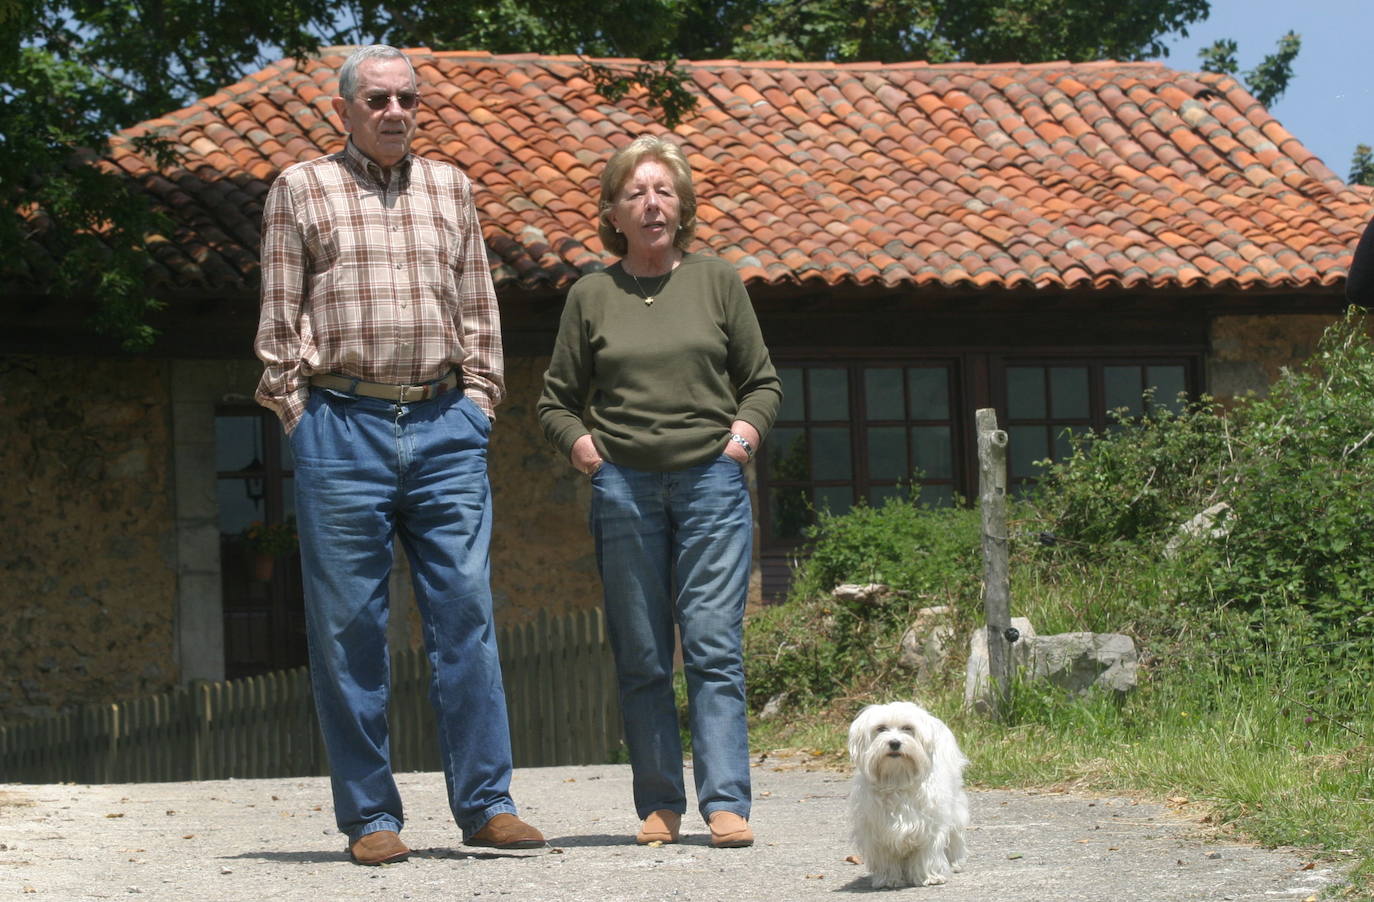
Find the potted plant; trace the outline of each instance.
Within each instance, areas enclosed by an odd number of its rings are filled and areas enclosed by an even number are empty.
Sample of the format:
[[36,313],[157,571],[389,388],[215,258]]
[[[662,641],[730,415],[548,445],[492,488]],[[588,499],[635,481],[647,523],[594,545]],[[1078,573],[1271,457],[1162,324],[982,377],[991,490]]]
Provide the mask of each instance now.
[[289,518],[282,522],[275,523],[253,522],[243,531],[242,536],[245,546],[253,556],[254,574],[259,581],[266,581],[270,579],[273,571],[275,559],[280,556],[294,552],[298,544],[297,533],[294,518]]

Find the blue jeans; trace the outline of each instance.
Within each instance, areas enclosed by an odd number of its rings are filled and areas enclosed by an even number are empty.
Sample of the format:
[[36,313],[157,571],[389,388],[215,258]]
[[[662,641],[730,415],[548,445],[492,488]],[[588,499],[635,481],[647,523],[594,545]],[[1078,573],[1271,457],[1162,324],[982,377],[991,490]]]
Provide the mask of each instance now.
[[609,635],[616,663],[625,735],[632,767],[634,802],[640,819],[661,808],[683,814],[686,809],[682,751],[673,688],[675,622],[680,634],[688,698],[698,810],[706,820],[718,809],[749,817],[751,799],[742,642],[743,619],[751,564],[752,513],[740,465],[722,454],[715,461],[680,471],[650,472],[621,467],[606,460],[594,476],[590,520],[602,580]]
[[375,830],[400,830],[404,821],[401,801],[391,770],[387,714],[390,685],[387,640],[388,584],[393,562],[393,537],[399,535],[410,563],[432,675],[429,696],[436,714],[441,757],[453,816],[466,839],[496,814],[517,812],[508,791],[512,763],[506,705],[494,631],[489,576],[491,501],[486,465],[490,420],[459,390],[411,406],[312,388],[306,412],[291,434],[309,652],[316,706],[329,759],[337,825],[352,841]]

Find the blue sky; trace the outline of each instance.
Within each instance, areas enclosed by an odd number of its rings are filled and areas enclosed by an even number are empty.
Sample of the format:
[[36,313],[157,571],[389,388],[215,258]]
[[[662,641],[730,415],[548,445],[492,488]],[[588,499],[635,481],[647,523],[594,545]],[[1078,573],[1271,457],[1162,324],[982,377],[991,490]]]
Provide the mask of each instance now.
[[1374,34],[1374,0],[1211,0],[1211,13],[1206,21],[1189,29],[1189,37],[1169,40],[1170,56],[1161,61],[1173,68],[1195,70],[1201,66],[1196,52],[1221,37],[1236,40],[1239,74],[1253,68],[1264,56],[1274,51],[1279,38],[1291,29],[1302,37],[1302,48],[1294,64],[1295,75],[1284,95],[1271,108],[1271,113],[1340,177],[1347,177],[1355,145],[1362,143],[1374,146],[1374,69],[1368,49]]

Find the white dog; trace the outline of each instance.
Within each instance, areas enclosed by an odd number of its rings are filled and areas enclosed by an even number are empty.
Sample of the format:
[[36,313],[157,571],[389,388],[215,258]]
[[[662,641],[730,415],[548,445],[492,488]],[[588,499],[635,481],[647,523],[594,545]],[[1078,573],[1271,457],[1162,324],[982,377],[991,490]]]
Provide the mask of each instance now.
[[950,730],[942,721],[914,703],[898,702],[865,707],[850,726],[848,747],[855,770],[849,802],[851,836],[869,870],[873,888],[945,884],[952,871],[959,871],[967,856],[965,833],[969,820],[967,796],[963,788],[962,774],[967,762]]

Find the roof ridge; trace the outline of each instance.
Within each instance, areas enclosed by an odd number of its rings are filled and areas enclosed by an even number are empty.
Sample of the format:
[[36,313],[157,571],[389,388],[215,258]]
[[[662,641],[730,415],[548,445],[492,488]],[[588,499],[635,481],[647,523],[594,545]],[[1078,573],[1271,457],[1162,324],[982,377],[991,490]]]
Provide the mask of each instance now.
[[[1165,288],[1245,289],[1327,285],[1344,277],[1355,230],[1369,217],[1371,194],[1350,189],[1230,77],[1173,69],[1160,60],[1021,63],[678,60],[700,105],[672,130],[665,127],[641,90],[609,100],[582,74],[588,64],[634,70],[652,59],[406,48],[428,86],[418,122],[417,153],[461,166],[476,187],[498,287],[557,292],[610,260],[594,230],[599,170],[610,152],[640,132],[672,133],[687,152],[698,179],[700,246],[734,263],[749,283],[777,286],[814,282],[863,288]],[[248,286],[254,276],[261,200],[281,169],[340,148],[345,136],[330,106],[338,63],[353,47],[338,45],[304,58],[279,60],[204,99],[116,134],[105,164],[131,174],[181,225],[164,246],[164,282]],[[185,156],[173,169],[159,173],[134,139],[149,132],[169,137]]]

